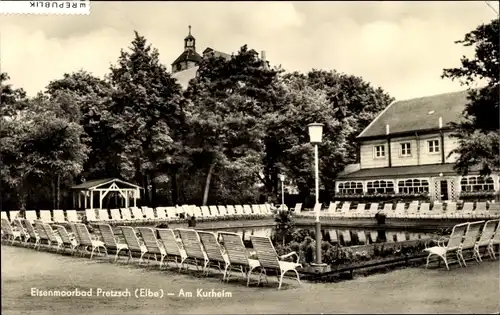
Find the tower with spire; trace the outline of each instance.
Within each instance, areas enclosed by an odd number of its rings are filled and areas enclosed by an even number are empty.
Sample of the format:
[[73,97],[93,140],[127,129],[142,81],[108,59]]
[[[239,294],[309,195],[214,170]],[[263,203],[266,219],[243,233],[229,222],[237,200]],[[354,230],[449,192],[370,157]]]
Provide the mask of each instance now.
[[191,25],[189,25],[189,31],[188,35],[184,39],[184,50],[182,54],[172,63],[172,73],[180,72],[181,71],[198,66],[202,58],[196,51],[196,41],[195,37],[191,33]]

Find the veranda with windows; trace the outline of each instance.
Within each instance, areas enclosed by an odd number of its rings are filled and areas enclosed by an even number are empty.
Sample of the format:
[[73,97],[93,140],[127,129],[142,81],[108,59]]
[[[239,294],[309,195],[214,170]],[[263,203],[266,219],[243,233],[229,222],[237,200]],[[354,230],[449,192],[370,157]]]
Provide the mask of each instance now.
[[440,164],[436,165],[427,165],[403,167],[364,169],[338,177],[335,198],[347,200],[363,199],[403,199],[437,201],[457,201],[461,200],[470,201],[489,201],[497,199],[500,185],[497,173],[486,177],[478,176],[477,171],[468,176],[460,176],[453,171],[453,164]]

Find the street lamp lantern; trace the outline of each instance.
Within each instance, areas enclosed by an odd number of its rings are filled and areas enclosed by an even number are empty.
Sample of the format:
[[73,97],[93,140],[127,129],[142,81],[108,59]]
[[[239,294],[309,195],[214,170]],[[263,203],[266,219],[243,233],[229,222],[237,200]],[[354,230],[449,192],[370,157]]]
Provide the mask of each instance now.
[[310,142],[314,144],[317,144],[322,142],[322,138],[323,128],[324,124],[320,123],[312,123],[308,125],[309,130]]
[[[308,125],[309,130],[310,142],[314,144],[315,158],[315,203],[318,204],[319,202],[319,167],[318,148],[318,144],[322,142],[323,124],[321,123],[312,123]],[[316,225],[316,263],[321,265],[321,234],[320,213],[321,207],[317,207],[316,218],[315,227]]]
[[284,210],[285,209],[284,204],[284,183],[286,176],[284,174],[280,174],[282,175],[279,175],[280,180],[281,180],[282,196],[282,207],[280,207]]

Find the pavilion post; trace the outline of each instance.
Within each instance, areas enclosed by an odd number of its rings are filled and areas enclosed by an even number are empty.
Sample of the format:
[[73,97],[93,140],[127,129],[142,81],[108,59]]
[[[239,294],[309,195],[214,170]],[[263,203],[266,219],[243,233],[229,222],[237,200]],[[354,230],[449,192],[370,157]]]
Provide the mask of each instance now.
[[102,191],[99,191],[99,209],[102,209],[102,202],[103,198],[102,195]]
[[90,208],[93,209],[93,192],[91,189],[90,194]]
[[87,195],[87,191],[83,192],[85,193],[84,206],[85,209],[87,209],[87,199],[88,199]]
[[81,191],[78,191],[78,199],[77,197],[78,201],[78,208],[81,209]]
[[75,208],[76,204],[75,192],[73,190],[72,195],[72,200],[73,202],[72,207]]

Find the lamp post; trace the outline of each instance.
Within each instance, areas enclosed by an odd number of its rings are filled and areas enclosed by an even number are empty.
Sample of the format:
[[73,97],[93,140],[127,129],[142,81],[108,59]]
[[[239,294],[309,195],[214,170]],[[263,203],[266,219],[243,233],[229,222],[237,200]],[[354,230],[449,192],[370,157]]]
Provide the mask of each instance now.
[[[312,123],[308,125],[309,130],[310,142],[314,144],[315,160],[315,204],[319,204],[319,169],[318,148],[318,144],[322,142],[323,124],[319,123]],[[317,207],[315,227],[316,227],[316,263],[321,265],[321,226],[319,216],[320,218],[320,207]]]
[[282,207],[283,211],[285,209],[284,204],[284,183],[286,176],[283,174],[282,174],[279,176],[281,181],[282,198]]

